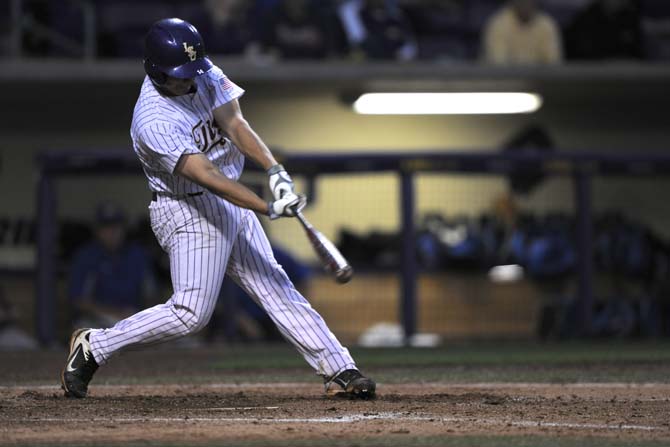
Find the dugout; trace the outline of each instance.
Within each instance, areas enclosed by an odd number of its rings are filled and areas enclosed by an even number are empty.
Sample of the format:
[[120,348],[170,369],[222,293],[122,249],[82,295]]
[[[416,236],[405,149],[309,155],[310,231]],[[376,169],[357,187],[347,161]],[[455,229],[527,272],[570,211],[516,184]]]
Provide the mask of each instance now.
[[[504,177],[512,173],[541,174],[551,178],[559,177],[570,183],[574,209],[574,239],[576,250],[575,264],[570,274],[575,277],[576,290],[569,292],[574,296],[576,305],[573,309],[577,335],[589,335],[593,332],[594,292],[594,245],[598,241],[594,236],[594,197],[598,198],[597,183],[611,178],[650,181],[661,179],[670,172],[670,156],[655,154],[549,153],[506,153],[482,151],[474,153],[436,151],[407,154],[385,154],[373,153],[304,154],[286,155],[283,162],[295,176],[309,179],[305,185],[314,203],[319,203],[320,196],[314,184],[322,178],[380,173],[389,173],[397,178],[397,192],[389,191],[398,201],[401,243],[399,267],[386,275],[382,282],[395,277],[391,287],[397,287],[396,314],[407,338],[416,333],[420,307],[424,301],[418,288],[421,275],[427,271],[417,260],[417,176],[429,174],[441,176],[485,176]],[[84,175],[105,177],[142,173],[133,153],[127,152],[61,152],[44,154],[39,158],[40,170],[38,194],[38,281],[35,310],[35,322],[40,342],[47,344],[54,341],[55,332],[56,275],[55,253],[56,231],[55,223],[58,207],[57,192],[59,179]],[[350,284],[339,290],[344,296],[358,293],[362,300],[374,285],[355,291]],[[355,219],[355,197],[348,197],[350,218]],[[438,279],[431,287],[435,290],[445,289]],[[448,277],[448,272],[437,272],[437,277]],[[358,304],[350,299],[348,305]],[[371,273],[363,271],[362,277]],[[514,307],[514,301],[507,305]]]

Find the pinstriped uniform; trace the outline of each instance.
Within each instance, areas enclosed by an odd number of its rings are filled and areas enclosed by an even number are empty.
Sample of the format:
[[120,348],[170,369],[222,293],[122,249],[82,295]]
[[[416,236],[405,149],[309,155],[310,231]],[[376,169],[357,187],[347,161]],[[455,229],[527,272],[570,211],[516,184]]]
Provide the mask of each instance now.
[[134,148],[141,162],[151,190],[158,198],[149,205],[152,229],[163,249],[169,254],[171,274],[174,293],[166,303],[149,308],[119,322],[113,328],[93,330],[90,336],[91,349],[97,362],[103,364],[123,349],[163,342],[196,332],[204,327],[212,315],[224,276],[228,275],[264,308],[281,332],[299,351],[319,375],[332,376],[346,369],[355,368],[353,359],[328,328],[321,317],[295,288],[280,265],[275,261],[270,245],[255,213],[232,204],[182,177],[173,174],[177,162],[183,154],[204,153],[228,178],[239,179],[244,163],[244,156],[215,126],[212,110],[241,96],[244,91],[228,79],[217,66],[197,78],[195,93],[174,97],[163,96],[154,87],[149,78],[145,78],[134,112],[131,132]]

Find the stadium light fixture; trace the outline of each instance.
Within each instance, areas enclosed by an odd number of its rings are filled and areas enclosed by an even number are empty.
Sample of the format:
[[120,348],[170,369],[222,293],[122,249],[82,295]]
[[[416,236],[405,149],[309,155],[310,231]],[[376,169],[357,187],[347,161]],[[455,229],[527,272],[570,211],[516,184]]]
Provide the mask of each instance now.
[[522,92],[502,92],[416,93],[399,92],[397,93],[364,93],[354,102],[353,107],[356,113],[362,114],[385,115],[446,114],[515,114],[532,113],[538,110],[542,104],[542,98],[539,94]]

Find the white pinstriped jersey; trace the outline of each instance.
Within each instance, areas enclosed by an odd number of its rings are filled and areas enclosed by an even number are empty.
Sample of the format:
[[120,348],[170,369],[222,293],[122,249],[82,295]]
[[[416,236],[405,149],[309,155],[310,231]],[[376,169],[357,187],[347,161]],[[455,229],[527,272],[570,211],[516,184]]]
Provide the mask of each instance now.
[[282,268],[274,258],[270,244],[256,215],[250,210],[241,208],[207,191],[196,195],[186,194],[201,191],[201,187],[173,173],[176,163],[183,154],[202,152],[230,178],[238,179],[243,166],[243,156],[233,144],[224,139],[214,124],[212,110],[242,95],[243,90],[228,80],[215,66],[211,71],[196,78],[197,93],[175,97],[162,96],[154,87],[149,79],[145,79],[134,113],[131,131],[134,147],[142,163],[152,191],[159,192],[149,206],[152,228],[159,242],[170,258],[170,270],[174,293],[167,302],[147,309],[118,322],[111,328],[93,330],[89,336],[92,352],[98,364],[103,364],[123,349],[163,342],[200,331],[210,319],[218,299],[224,275],[231,277],[265,310],[281,332],[298,350],[319,375],[331,377],[344,370],[357,367],[347,349],[341,345],[318,313],[295,288]]
[[153,85],[147,75],[144,80],[134,111],[131,128],[131,135],[134,149],[142,164],[151,191],[173,195],[180,195],[201,191],[201,187],[183,177],[174,175],[175,166],[182,155],[202,152],[229,178],[237,180],[243,169],[244,157],[235,146],[227,140],[215,122],[212,110],[241,96],[245,91],[228,79],[218,67],[214,66],[209,72],[195,78],[197,89],[195,93],[172,97],[161,94]]

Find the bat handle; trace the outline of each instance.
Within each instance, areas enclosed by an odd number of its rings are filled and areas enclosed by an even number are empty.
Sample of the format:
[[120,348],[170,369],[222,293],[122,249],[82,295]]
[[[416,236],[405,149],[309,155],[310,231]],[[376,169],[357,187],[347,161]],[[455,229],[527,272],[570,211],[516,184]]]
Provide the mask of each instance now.
[[311,228],[312,226],[307,220],[304,216],[300,211],[296,211],[298,212],[295,212],[297,218],[300,222],[305,228]]

